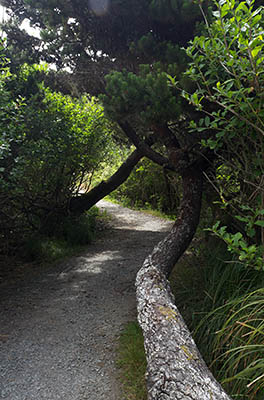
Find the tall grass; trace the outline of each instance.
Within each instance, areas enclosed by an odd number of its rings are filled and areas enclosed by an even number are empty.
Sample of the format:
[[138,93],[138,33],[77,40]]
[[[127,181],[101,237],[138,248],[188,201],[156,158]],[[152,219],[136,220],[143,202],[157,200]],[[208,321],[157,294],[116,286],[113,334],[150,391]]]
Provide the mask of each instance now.
[[211,339],[212,357],[211,367],[214,373],[220,377],[223,384],[229,392],[235,398],[263,400],[264,394],[264,287],[231,300],[221,307],[214,310],[201,322],[209,327],[213,328],[210,318],[222,320],[221,329],[214,332]]
[[[177,265],[171,279],[177,305],[180,309],[186,321],[193,333],[194,338],[202,354],[215,376],[219,380],[234,399],[263,400],[264,396],[264,274],[244,267],[242,264],[229,261],[221,245],[217,246],[211,244],[202,249],[199,254],[187,256]],[[208,254],[209,249],[213,249],[212,254]]]

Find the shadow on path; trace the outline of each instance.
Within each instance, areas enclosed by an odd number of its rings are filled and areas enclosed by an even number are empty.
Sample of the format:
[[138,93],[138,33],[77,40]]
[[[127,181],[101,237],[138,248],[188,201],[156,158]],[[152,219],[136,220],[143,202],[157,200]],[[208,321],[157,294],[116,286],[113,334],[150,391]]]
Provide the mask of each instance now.
[[109,211],[113,216],[113,227],[106,236],[88,247],[86,253],[33,275],[28,280],[15,280],[0,287],[0,399],[17,400],[116,400],[121,399],[114,361],[117,338],[125,323],[135,318],[136,311],[134,283],[136,274],[144,259],[158,241],[163,238],[171,223],[148,215],[126,209],[110,203],[100,202],[99,206]]

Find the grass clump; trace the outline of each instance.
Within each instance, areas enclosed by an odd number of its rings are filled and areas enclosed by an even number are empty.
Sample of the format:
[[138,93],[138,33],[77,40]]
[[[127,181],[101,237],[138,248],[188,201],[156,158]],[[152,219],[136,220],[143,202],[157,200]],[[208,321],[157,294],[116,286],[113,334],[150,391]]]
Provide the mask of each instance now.
[[99,214],[98,208],[94,207],[92,209],[80,216],[76,217],[75,216],[71,217],[71,216],[67,218],[63,221],[61,234],[66,242],[70,245],[74,246],[79,245],[85,245],[91,243],[95,236],[96,224],[96,218]]
[[85,246],[91,243],[95,239],[96,235],[97,221],[105,217],[101,215],[97,207],[92,207],[89,211],[79,216],[68,216],[63,218],[56,224],[52,224],[52,230],[49,226],[49,234],[37,233],[27,238],[24,243],[22,250],[23,258],[29,261],[55,261],[61,258],[72,255],[81,250]]
[[[264,386],[264,288],[260,288],[245,295],[232,300],[220,308],[214,310],[213,315],[217,313],[222,313],[225,317],[221,329],[215,333],[212,343],[214,347],[212,354],[212,370],[219,370],[223,384],[226,388],[235,398],[255,400],[263,400]],[[209,313],[208,318],[211,318]]]
[[65,241],[55,238],[49,238],[45,236],[40,235],[36,235],[28,238],[25,243],[22,250],[23,259],[27,261],[39,261],[37,262],[46,261],[53,261],[57,260],[66,255],[67,251],[67,247]]
[[123,386],[123,396],[124,400],[147,400],[147,394],[145,382],[146,362],[143,336],[139,325],[135,322],[129,322],[126,326],[120,336],[118,356],[117,364],[120,369],[121,375],[121,379]]

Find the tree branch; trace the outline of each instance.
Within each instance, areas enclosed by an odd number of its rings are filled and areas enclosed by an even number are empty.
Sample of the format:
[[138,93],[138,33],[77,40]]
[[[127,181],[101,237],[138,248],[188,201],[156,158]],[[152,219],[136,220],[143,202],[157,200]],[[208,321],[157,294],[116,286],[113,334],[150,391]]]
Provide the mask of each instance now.
[[175,168],[170,164],[169,159],[163,156],[159,153],[155,151],[145,142],[140,140],[140,139],[135,131],[132,127],[128,122],[121,122],[119,121],[118,123],[126,135],[131,141],[134,145],[137,148],[143,152],[146,157],[147,157],[154,162],[168,169],[175,170]]
[[137,148],[125,161],[119,168],[107,181],[103,181],[87,193],[80,196],[75,197],[70,200],[69,209],[72,212],[80,214],[85,211],[89,210],[93,206],[100,200],[116,189],[118,187],[126,180],[132,171],[135,166],[143,156],[143,152]]

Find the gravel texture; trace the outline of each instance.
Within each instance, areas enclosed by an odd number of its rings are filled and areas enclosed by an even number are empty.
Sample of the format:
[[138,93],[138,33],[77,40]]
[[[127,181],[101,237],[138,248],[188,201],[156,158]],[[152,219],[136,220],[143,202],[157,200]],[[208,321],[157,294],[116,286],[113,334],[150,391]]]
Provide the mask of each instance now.
[[134,283],[136,274],[146,256],[157,242],[163,238],[172,223],[151,216],[127,209],[101,200],[97,206],[108,211],[112,215],[111,228],[103,237],[88,247],[85,253],[57,265],[34,270],[24,275],[19,273],[0,284],[0,399],[15,400],[123,400],[118,379],[118,372],[115,367],[116,347],[119,335],[125,323],[135,319],[136,307]]

